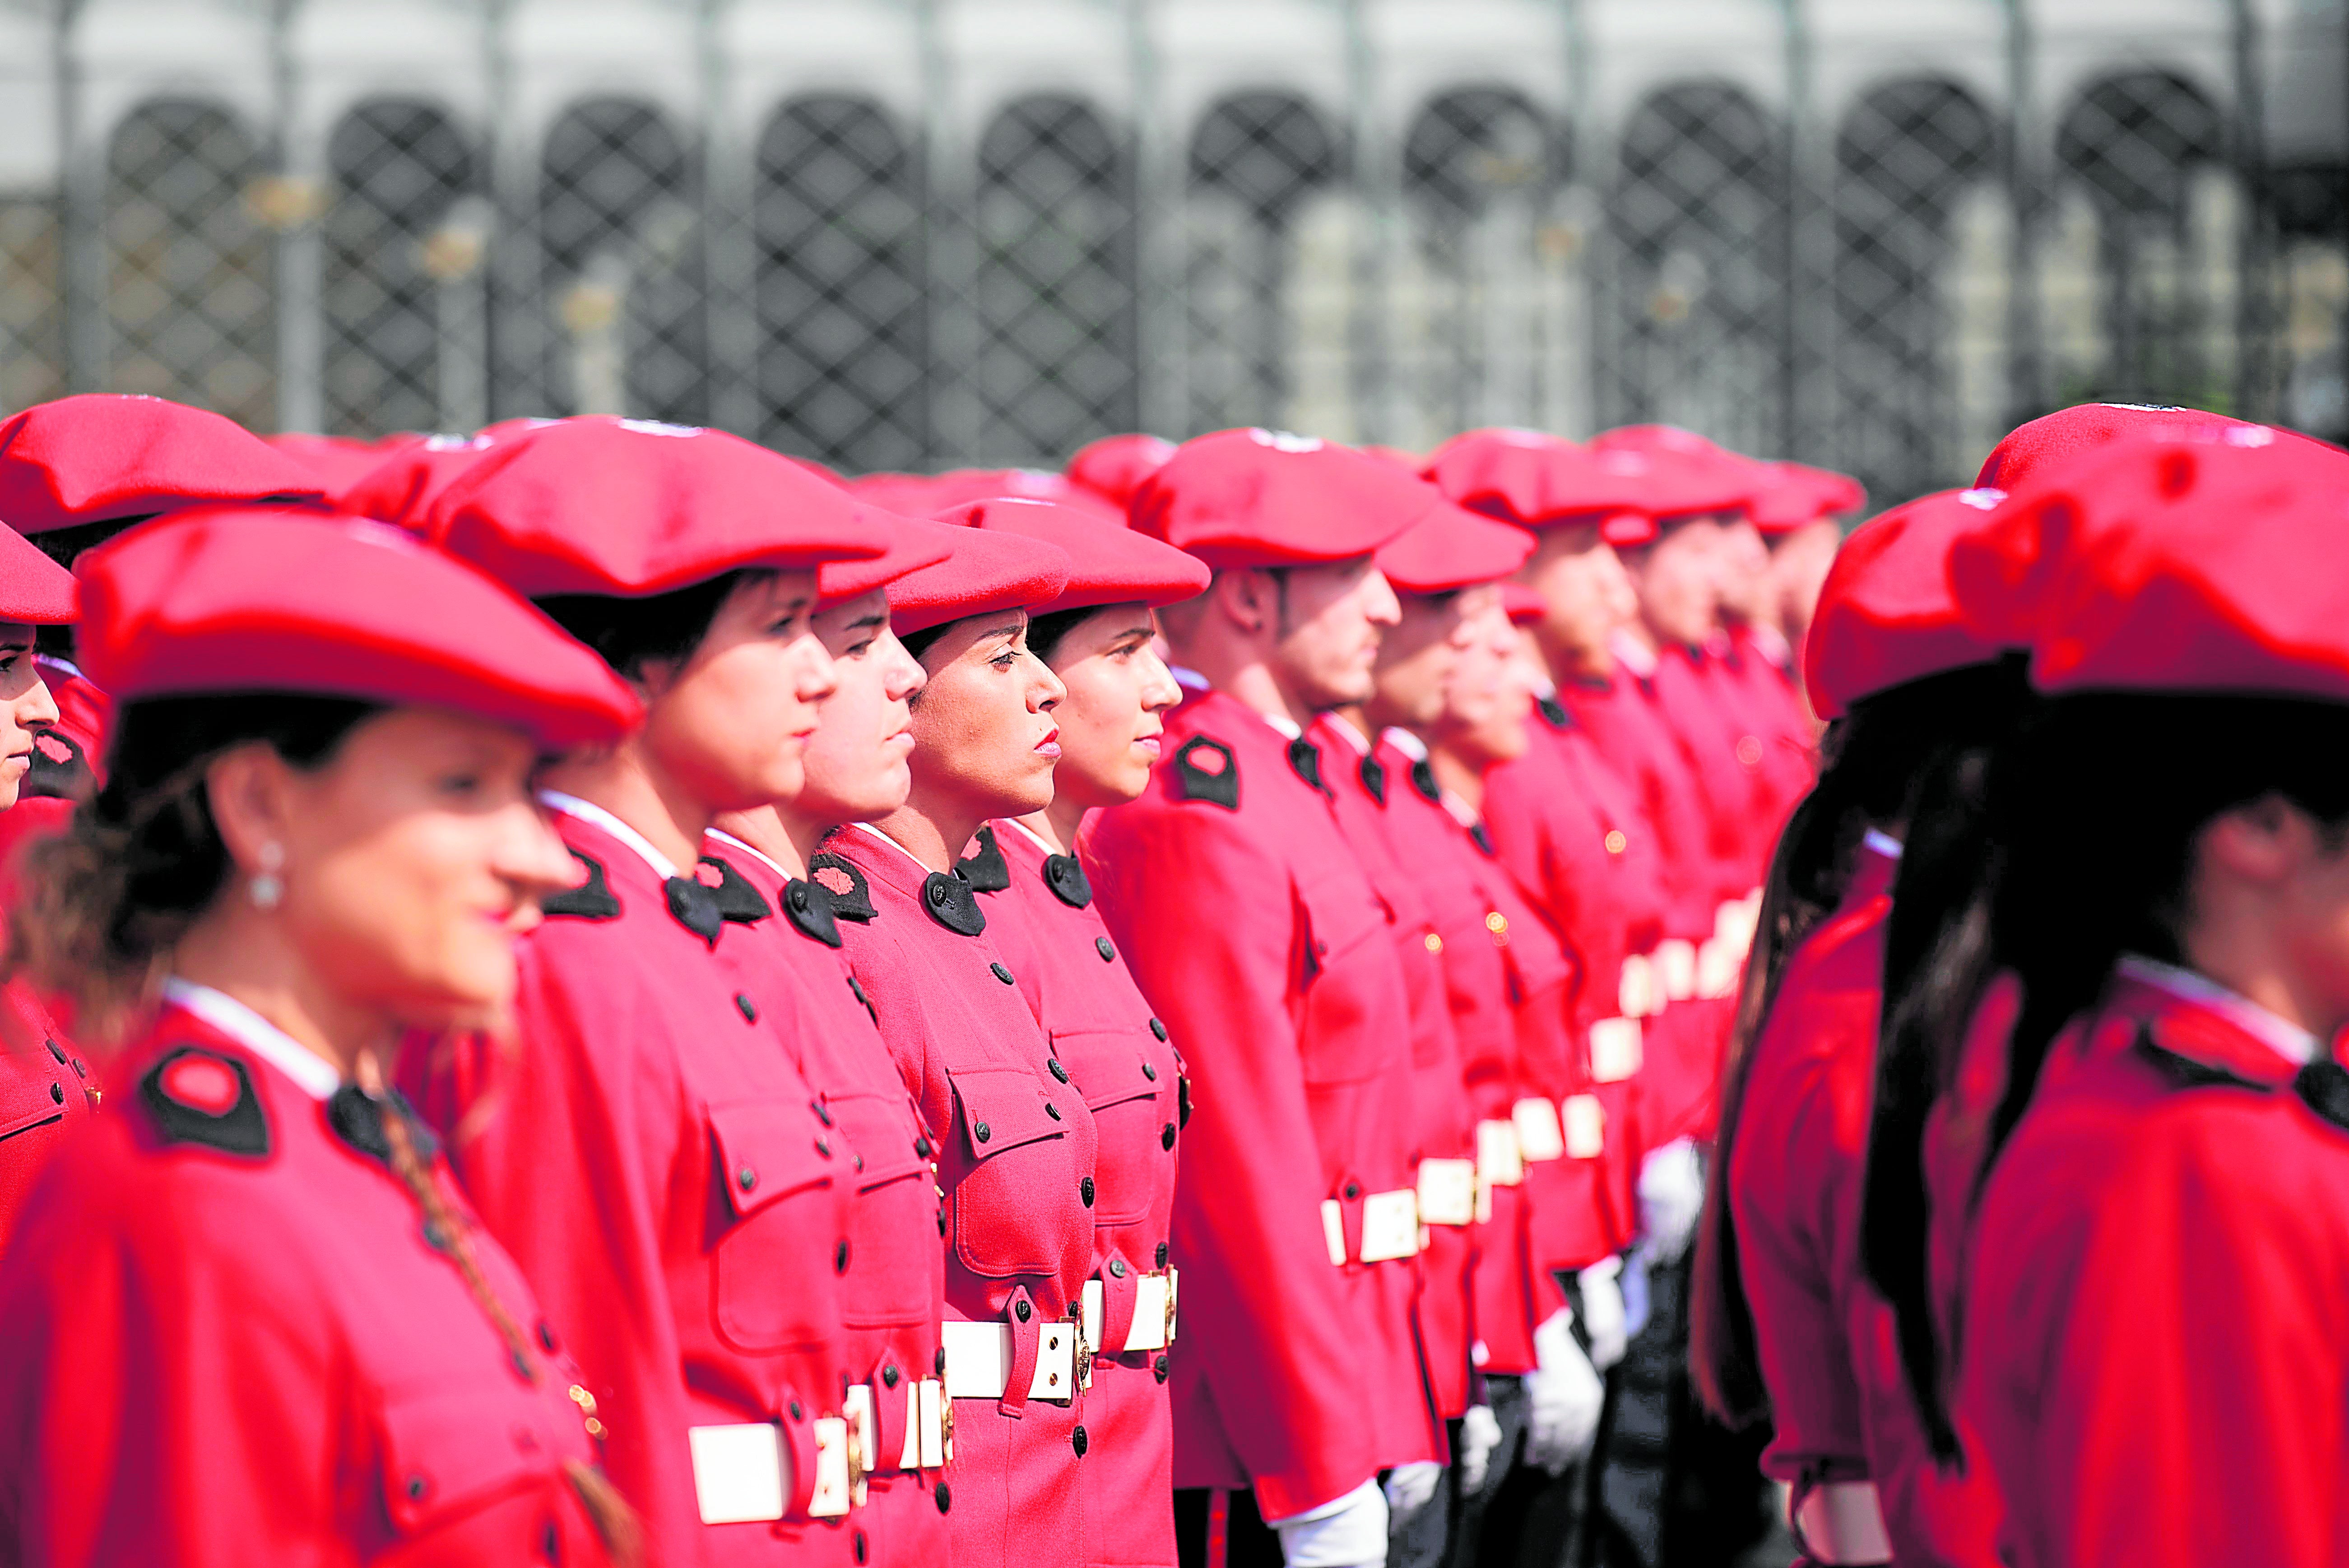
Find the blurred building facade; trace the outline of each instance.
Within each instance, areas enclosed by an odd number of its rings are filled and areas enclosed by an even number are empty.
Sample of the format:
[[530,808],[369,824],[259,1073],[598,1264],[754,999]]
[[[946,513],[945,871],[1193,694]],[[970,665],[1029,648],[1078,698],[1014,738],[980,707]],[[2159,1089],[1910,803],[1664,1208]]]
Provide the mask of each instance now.
[[154,392],[213,407],[264,429],[467,428],[509,415],[601,410],[724,427],[847,469],[1054,461],[1097,434],[1264,423],[1416,449],[1471,424],[1521,423],[1574,434],[1629,419],[1671,419],[1754,452],[1797,455],[1860,472],[1882,500],[1961,480],[2012,420],[2084,397],[2199,404],[2349,434],[2349,0],[0,0],[0,408],[79,388]]

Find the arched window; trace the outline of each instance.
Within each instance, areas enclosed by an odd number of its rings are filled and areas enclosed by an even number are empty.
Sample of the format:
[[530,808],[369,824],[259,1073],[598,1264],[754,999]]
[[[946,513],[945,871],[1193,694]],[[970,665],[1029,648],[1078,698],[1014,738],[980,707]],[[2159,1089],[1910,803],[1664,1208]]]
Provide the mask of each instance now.
[[977,456],[988,462],[1054,463],[1095,437],[1132,428],[1137,420],[1132,160],[1122,140],[1090,106],[1068,97],[1036,96],[1015,101],[995,117],[980,141],[976,214],[978,252],[977,297],[982,336],[974,383],[983,412]]
[[109,149],[105,228],[109,353],[105,383],[110,390],[153,394],[208,407],[264,431],[275,426],[274,264],[271,238],[248,201],[264,170],[258,145],[224,108],[200,101],[167,98],[143,104],[119,125]]
[[549,378],[552,408],[529,411],[599,411],[693,424],[705,422],[708,407],[698,175],[683,142],[657,108],[639,101],[603,98],[574,105],[554,122],[544,143],[538,214],[545,289],[556,341]]
[[760,258],[756,295],[761,346],[758,365],[761,441],[853,471],[910,469],[924,461],[928,446],[922,194],[918,161],[883,110],[863,98],[824,96],[794,99],[773,114],[758,143],[754,222]]
[[1343,149],[1335,132],[1309,105],[1294,95],[1260,90],[1229,96],[1213,106],[1193,132],[1188,159],[1190,193],[1186,203],[1187,395],[1189,423],[1193,430],[1280,422],[1291,385],[1289,356],[1293,334],[1282,304],[1291,260],[1289,225],[1308,196],[1334,185],[1343,173]]
[[1707,81],[1675,86],[1652,95],[1633,113],[1623,136],[1611,223],[1620,255],[1612,316],[1620,337],[1604,416],[1609,421],[1662,420],[1691,427],[1740,450],[1771,452],[1785,449],[1785,181],[1782,130],[1745,94],[1729,84]]
[[336,124],[327,145],[336,193],[325,222],[326,416],[329,431],[357,436],[474,424],[485,418],[478,397],[455,384],[469,372],[477,384],[481,313],[460,290],[479,291],[486,223],[465,224],[457,205],[475,183],[472,150],[445,114],[430,104],[379,98],[356,107]]

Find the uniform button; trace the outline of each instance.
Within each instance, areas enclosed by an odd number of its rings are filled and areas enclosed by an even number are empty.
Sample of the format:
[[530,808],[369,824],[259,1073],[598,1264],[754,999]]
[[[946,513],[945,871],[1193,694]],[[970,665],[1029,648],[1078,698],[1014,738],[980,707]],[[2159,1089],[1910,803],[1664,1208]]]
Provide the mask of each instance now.
[[1112,1277],[1123,1279],[1126,1274],[1127,1267],[1123,1259],[1112,1257],[1108,1265],[1109,1271]]
[[1095,1200],[1095,1186],[1093,1177],[1085,1177],[1081,1180],[1080,1186],[1081,1198],[1085,1207],[1092,1207]]
[[1005,965],[999,962],[990,965],[990,968],[995,976],[1003,984],[1011,985],[1015,983],[1014,975]]
[[1171,1369],[1169,1357],[1162,1354],[1156,1357],[1154,1363],[1154,1371],[1156,1380],[1163,1384],[1167,1380]]
[[[936,1485],[934,1496],[938,1511],[943,1515],[949,1511],[951,1503],[951,1492],[947,1483],[942,1480]],[[943,1364],[939,1369],[943,1375]]]
[[1623,853],[1628,846],[1628,837],[1619,830],[1610,830],[1605,836],[1603,842],[1606,850],[1609,854],[1618,855]]
[[787,1408],[787,1412],[791,1419],[795,1422],[802,1421],[804,1418],[803,1408],[800,1402],[795,1399],[789,1402]]
[[1167,1265],[1169,1255],[1169,1244],[1163,1242],[1157,1245],[1155,1252],[1155,1265],[1163,1269]]
[[975,1124],[973,1128],[973,1134],[977,1141],[983,1144],[988,1141],[991,1136],[991,1129],[988,1123],[982,1121]]
[[814,1147],[820,1155],[826,1158],[831,1158],[832,1150],[827,1138],[819,1134],[813,1140]]
[[62,1104],[65,1099],[65,1092],[62,1084],[53,1082],[51,1088],[53,1102]]
[[87,1069],[82,1058],[76,1057],[71,1060],[71,1066],[78,1078],[87,1078]]
[[[943,1377],[946,1370],[946,1353],[942,1346],[935,1352],[934,1362],[934,1370],[936,1377]],[[946,1504],[942,1501],[940,1505],[942,1510]]]
[[1343,1195],[1346,1200],[1350,1201],[1357,1200],[1361,1195],[1361,1189],[1358,1183],[1350,1181],[1343,1190]]
[[1045,1106],[1045,1110],[1050,1118],[1057,1121],[1062,1119],[1062,1115],[1057,1105],[1048,1101]]
[[862,1530],[853,1531],[853,1544],[854,1562],[861,1566],[868,1562],[868,1547],[865,1534]]
[[1079,1425],[1073,1430],[1071,1439],[1074,1451],[1079,1458],[1082,1458],[1087,1451],[1089,1445],[1089,1439],[1084,1426]]
[[746,1165],[738,1171],[736,1178],[740,1189],[746,1193],[755,1189],[758,1179],[755,1170]]
[[1023,1299],[1015,1304],[1015,1314],[1020,1322],[1025,1323],[1031,1319],[1032,1310],[1030,1304],[1027,1300]]
[[934,905],[943,906],[947,897],[948,890],[944,882],[931,882],[927,889],[928,901]]
[[412,1474],[407,1480],[405,1488],[407,1494],[411,1501],[421,1501],[430,1490],[428,1479],[420,1474]]
[[542,1318],[536,1326],[536,1334],[543,1350],[550,1355],[556,1353],[558,1342],[550,1324]]
[[1176,1140],[1176,1129],[1173,1123],[1163,1125],[1161,1137],[1162,1146],[1164,1150],[1172,1151]]
[[919,1158],[927,1159],[933,1151],[931,1144],[926,1134],[917,1134],[914,1143],[914,1149]]
[[1151,1029],[1157,1039],[1164,1043],[1169,1037],[1166,1028],[1161,1020],[1154,1016],[1149,1021]]
[[864,1168],[865,1163],[861,1154],[853,1152],[851,1157],[852,1170],[856,1172],[861,1172]]
[[1095,946],[1101,956],[1105,962],[1114,960],[1115,949],[1108,937],[1102,936],[1096,939]]
[[893,1363],[885,1367],[882,1373],[882,1379],[885,1387],[892,1388],[896,1387],[901,1376],[899,1370]]
[[1143,1062],[1142,1069],[1146,1079],[1155,1081],[1157,1075],[1154,1065],[1147,1062]]
[[1071,1079],[1064,1066],[1056,1059],[1048,1060],[1048,1068],[1052,1076],[1062,1084],[1067,1084]]
[[54,1039],[45,1039],[46,1047],[57,1063],[63,1065],[67,1060],[67,1055]]
[[820,1098],[811,1101],[812,1110],[823,1126],[829,1128],[834,1125],[834,1119],[824,1100]]
[[733,999],[736,1006],[747,1022],[755,1022],[758,1016],[756,1006],[746,994],[737,993]]
[[842,1240],[836,1245],[834,1255],[834,1266],[836,1274],[844,1274],[849,1263],[850,1248],[847,1241]]
[[809,902],[805,884],[794,882],[787,888],[787,898],[792,909],[803,912],[807,909]]

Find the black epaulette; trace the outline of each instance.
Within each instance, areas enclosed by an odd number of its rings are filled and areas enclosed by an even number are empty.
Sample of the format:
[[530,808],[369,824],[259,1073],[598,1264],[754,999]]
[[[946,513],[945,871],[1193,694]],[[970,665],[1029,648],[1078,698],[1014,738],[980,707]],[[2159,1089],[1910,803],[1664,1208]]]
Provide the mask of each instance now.
[[187,1046],[169,1051],[140,1080],[140,1092],[165,1143],[198,1145],[229,1154],[255,1158],[267,1157],[272,1146],[270,1125],[244,1063],[201,1047]]
[[574,848],[569,852],[587,869],[587,879],[581,886],[548,895],[540,902],[544,914],[598,921],[616,919],[621,914],[621,905],[609,888],[604,867],[599,861]]
[[82,748],[72,738],[52,727],[36,730],[32,743],[28,770],[20,786],[21,796],[62,799],[78,802],[90,799],[95,794],[95,778]]
[[2330,1058],[2320,1058],[2302,1067],[2293,1079],[2293,1090],[2315,1116],[2337,1127],[2349,1131],[2349,1071]]
[[924,909],[937,924],[965,936],[977,936],[985,931],[988,920],[970,884],[957,873],[929,872],[924,879],[922,902]]
[[1563,731],[1570,727],[1572,721],[1568,712],[1554,695],[1544,695],[1537,699],[1537,709],[1545,723],[1554,730]]
[[1238,804],[1239,782],[1233,750],[1223,743],[1203,735],[1188,739],[1174,754],[1175,781],[1181,799],[1207,801],[1236,811]]
[[1287,757],[1292,769],[1299,779],[1318,792],[1327,795],[1331,793],[1321,776],[1319,749],[1313,743],[1300,737],[1288,742]]
[[1093,892],[1081,862],[1076,855],[1049,855],[1042,865],[1043,876],[1049,890],[1063,903],[1074,908],[1086,908],[1092,900]]
[[832,913],[838,919],[848,919],[861,923],[872,922],[878,913],[871,900],[869,884],[864,873],[853,862],[841,856],[823,851],[809,858],[809,882],[822,888],[830,900]]
[[1009,890],[1011,884],[1010,872],[991,825],[981,826],[976,836],[979,848],[977,853],[957,861],[956,868],[975,892],[996,892]]
[[2150,1028],[2141,1028],[2135,1042],[2134,1050],[2174,1088],[2181,1089],[2210,1088],[2233,1088],[2261,1093],[2270,1092],[2269,1087],[2220,1067],[2170,1050],[2158,1043]]
[[699,857],[699,863],[709,866],[718,872],[720,881],[715,891],[721,919],[748,925],[768,918],[773,912],[758,890],[729,862],[718,856],[705,854]]
[[1359,770],[1361,780],[1367,793],[1382,808],[1385,803],[1386,773],[1384,767],[1374,755],[1365,753],[1360,760]]
[[1414,761],[1410,771],[1410,780],[1415,791],[1431,803],[1441,803],[1443,791],[1431,762],[1424,757]]

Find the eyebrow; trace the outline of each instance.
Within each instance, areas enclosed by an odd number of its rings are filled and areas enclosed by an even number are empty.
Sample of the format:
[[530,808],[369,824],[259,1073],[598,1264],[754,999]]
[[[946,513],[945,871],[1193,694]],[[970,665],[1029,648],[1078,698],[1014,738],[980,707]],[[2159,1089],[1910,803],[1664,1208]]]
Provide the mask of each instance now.
[[1024,617],[1018,620],[1005,622],[979,633],[980,641],[1000,636],[1017,636],[1027,629],[1028,623]]
[[875,627],[886,624],[889,617],[885,612],[876,612],[847,624],[847,630],[856,630]]

